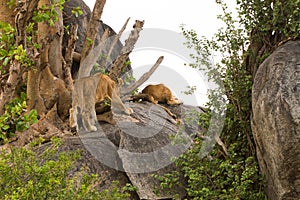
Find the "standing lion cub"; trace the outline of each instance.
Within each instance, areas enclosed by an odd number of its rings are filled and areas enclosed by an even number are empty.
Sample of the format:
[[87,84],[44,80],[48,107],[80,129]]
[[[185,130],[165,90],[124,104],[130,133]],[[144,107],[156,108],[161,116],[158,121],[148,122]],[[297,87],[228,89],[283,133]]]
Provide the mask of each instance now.
[[72,107],[70,110],[70,128],[76,127],[77,132],[79,129],[79,122],[86,131],[96,131],[97,129],[95,125],[97,121],[97,118],[95,108],[95,104],[107,98],[111,100],[111,105],[115,109],[129,115],[133,112],[131,108],[127,108],[123,103],[120,98],[120,88],[122,84],[121,78],[118,84],[107,76],[100,73],[97,73],[90,77],[86,77],[79,79],[75,81],[73,95],[72,103]]

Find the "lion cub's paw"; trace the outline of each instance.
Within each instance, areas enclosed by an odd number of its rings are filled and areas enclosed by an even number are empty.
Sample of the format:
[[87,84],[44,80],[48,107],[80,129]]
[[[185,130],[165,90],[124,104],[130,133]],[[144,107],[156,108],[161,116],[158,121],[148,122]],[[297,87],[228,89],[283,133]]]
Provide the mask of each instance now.
[[93,125],[92,124],[89,128],[88,126],[88,131],[93,132],[97,131],[97,127]]
[[176,98],[172,98],[174,99],[167,100],[167,104],[170,105],[179,105],[184,103],[182,102]]
[[129,108],[126,109],[126,114],[130,115],[131,114],[133,113],[133,109]]

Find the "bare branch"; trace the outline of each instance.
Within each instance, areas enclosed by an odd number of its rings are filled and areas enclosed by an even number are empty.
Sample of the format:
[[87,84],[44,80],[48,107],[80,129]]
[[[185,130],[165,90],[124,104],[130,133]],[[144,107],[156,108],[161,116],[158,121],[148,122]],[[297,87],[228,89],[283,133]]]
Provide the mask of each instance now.
[[137,88],[141,85],[146,81],[148,80],[150,76],[151,76],[161,63],[163,61],[164,57],[162,56],[160,56],[156,62],[149,71],[143,74],[139,80],[134,83],[123,90],[121,92],[122,95],[127,95],[131,93]]
[[82,60],[86,58],[84,57],[87,57],[89,53],[94,46],[94,43],[91,44],[91,41],[94,42],[98,33],[99,27],[101,22],[100,21],[101,17],[106,1],[107,0],[96,0],[94,8],[87,28],[87,32],[86,39],[84,43],[83,49],[81,53]]
[[128,38],[125,42],[125,44],[123,48],[122,49],[121,54],[123,54],[130,53],[134,48],[135,44],[137,41],[139,37],[139,34],[142,29],[144,24],[144,20],[142,21],[136,20],[134,25],[133,26],[134,30],[132,30]]
[[126,21],[122,28],[119,32],[114,39],[108,52],[107,58],[108,56],[109,58],[113,50],[115,45],[119,40],[122,34],[126,28],[128,23],[130,19],[130,16]]
[[226,156],[228,155],[228,153],[227,149],[225,145],[220,138],[218,134],[214,134],[214,138],[217,143],[217,144],[221,146]]
[[78,74],[78,78],[81,78],[89,76],[91,71],[99,56],[99,52],[101,52],[104,46],[105,42],[109,36],[110,33],[108,29],[106,29],[99,43],[96,47],[92,49],[87,56],[83,58],[81,54],[81,60]]
[[[118,42],[122,34],[126,28],[127,25],[130,19],[131,18],[128,18],[122,28],[117,35],[115,35],[113,40],[111,44],[110,45],[108,53],[104,56],[107,58],[111,58],[111,55],[117,42]],[[100,63],[99,64],[101,67],[106,68],[106,66],[109,66],[107,65],[111,63],[107,63],[112,61],[109,59],[102,59]]]
[[125,42],[125,44],[121,51],[120,55],[119,55],[114,63],[112,68],[109,74],[109,77],[114,80],[117,81],[121,73],[126,66],[124,63],[126,62],[130,54],[134,48],[135,44],[137,41],[139,37],[139,34],[143,27],[144,23],[144,21],[142,21],[136,20],[136,21],[133,27],[134,28],[131,32],[128,38]]

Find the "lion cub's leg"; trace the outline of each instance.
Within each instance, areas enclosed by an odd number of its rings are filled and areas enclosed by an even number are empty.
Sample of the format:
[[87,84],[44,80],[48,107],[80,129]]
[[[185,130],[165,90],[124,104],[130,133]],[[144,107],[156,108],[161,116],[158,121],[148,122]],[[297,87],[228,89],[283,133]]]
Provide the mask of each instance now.
[[71,129],[75,129],[77,131],[79,130],[78,119],[77,115],[81,113],[80,107],[81,107],[79,100],[82,94],[81,90],[76,87],[79,85],[76,81],[75,84],[75,89],[73,91],[72,98],[73,98],[72,102],[72,106],[69,111],[70,116],[69,119],[70,127]]
[[94,125],[95,123],[93,119],[94,119],[94,117],[97,119],[97,116],[96,115],[94,116],[93,115],[94,114],[86,111],[85,110],[82,114],[82,121],[84,129],[88,131],[97,131],[97,127]]
[[158,100],[154,99],[155,98],[151,95],[147,94],[146,97],[147,95],[147,100],[155,104],[158,104]]
[[83,127],[88,131],[97,131],[97,129],[95,125],[97,122],[97,117],[95,109],[95,104],[96,98],[95,100],[96,92],[96,88],[98,83],[100,79],[100,77],[96,76],[94,76],[84,80],[86,81],[85,83],[82,92],[83,90],[83,102],[82,121]]
[[100,115],[97,115],[97,120],[100,121],[106,122],[110,124],[115,125],[116,123],[116,121],[114,120],[112,112],[107,112]]
[[124,113],[129,115],[133,113],[133,110],[130,108],[128,108],[125,106],[117,93],[116,89],[112,92],[111,105],[111,109],[114,111],[123,111]]
[[87,77],[76,80],[74,87],[73,96],[72,107],[70,110],[70,127],[73,128],[75,127],[78,132],[82,125],[84,129],[88,131],[96,131],[97,129],[95,125],[96,121],[97,123],[97,118],[95,108],[95,97],[97,84],[99,81],[100,77],[98,76],[94,76],[90,77]]
[[70,115],[69,119],[70,127],[71,129],[76,128],[74,129],[78,130],[77,117],[77,112],[74,111],[72,107],[69,111]]

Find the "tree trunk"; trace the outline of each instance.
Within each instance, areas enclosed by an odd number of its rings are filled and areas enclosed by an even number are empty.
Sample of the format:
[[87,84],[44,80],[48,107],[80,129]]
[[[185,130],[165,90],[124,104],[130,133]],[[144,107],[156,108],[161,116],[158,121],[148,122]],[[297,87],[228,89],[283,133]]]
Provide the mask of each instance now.
[[14,8],[9,8],[8,4],[7,6],[8,1],[6,0],[0,0],[0,21],[8,23],[12,25],[13,27],[15,23],[15,15]]
[[[62,12],[56,7],[56,11],[58,14],[58,21],[51,26],[46,22],[42,22],[38,23],[38,43],[42,45],[42,46],[38,62],[36,68],[32,68],[29,72],[28,77],[27,89],[28,105],[29,109],[36,109],[39,115],[39,116],[43,116],[57,103],[58,99],[58,95],[54,83],[56,79],[63,79],[63,63],[62,48],[63,26]],[[38,6],[40,8],[43,6],[49,7],[49,0],[40,0]]]

